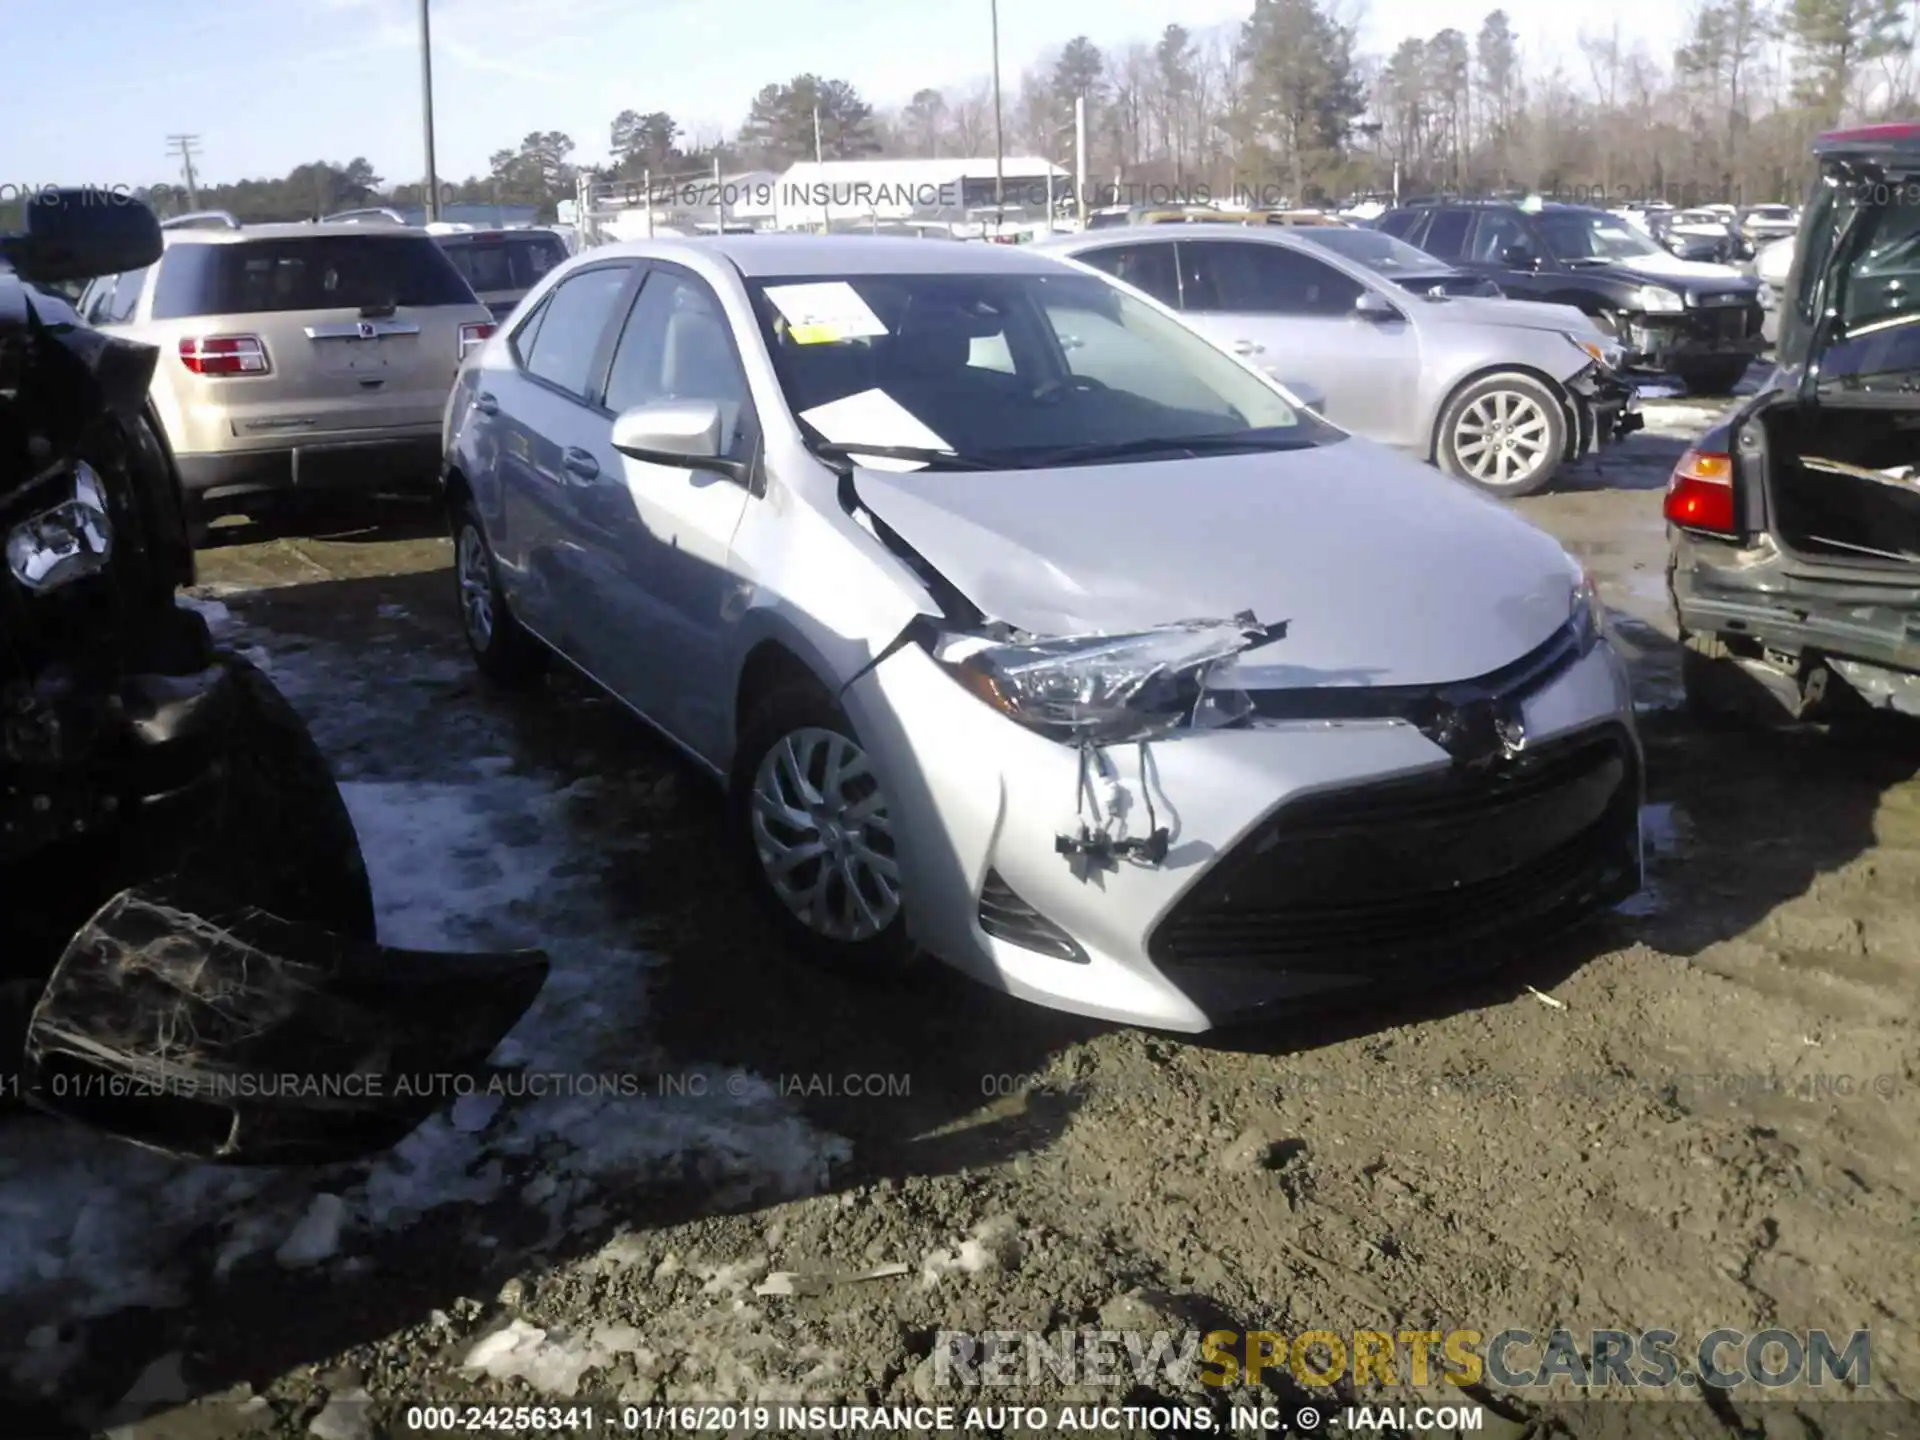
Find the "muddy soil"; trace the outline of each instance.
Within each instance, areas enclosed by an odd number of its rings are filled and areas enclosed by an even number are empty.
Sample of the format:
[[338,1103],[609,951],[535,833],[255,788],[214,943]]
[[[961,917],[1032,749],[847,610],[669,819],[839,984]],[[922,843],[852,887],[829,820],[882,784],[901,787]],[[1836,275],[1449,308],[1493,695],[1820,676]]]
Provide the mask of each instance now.
[[[1522,956],[1496,978],[1419,997],[1388,993],[1251,1032],[1176,1039],[1056,1016],[931,973],[865,989],[799,967],[758,923],[720,846],[715,791],[633,724],[565,680],[531,701],[492,695],[463,670],[445,542],[426,524],[343,536],[238,540],[207,553],[202,576],[268,655],[347,647],[365,663],[336,673],[341,695],[297,697],[345,774],[377,778],[444,770],[484,713],[516,736],[515,765],[561,777],[617,776],[615,810],[581,821],[579,850],[622,918],[661,958],[632,1041],[657,1075],[714,1063],[777,1079],[781,1101],[849,1145],[819,1193],[784,1199],[717,1193],[671,1168],[608,1178],[557,1237],[504,1201],[432,1211],[402,1238],[360,1245],[358,1266],[302,1275],[266,1262],[205,1282],[189,1304],[89,1321],[85,1355],[30,1413],[97,1423],[156,1408],[138,1435],[373,1434],[359,1401],[459,1397],[526,1403],[568,1393],[629,1400],[1040,1401],[1127,1396],[1040,1383],[985,1394],[943,1383],[931,1354],[939,1330],[1263,1330],[1632,1329],[1872,1329],[1872,1396],[1920,1402],[1920,750],[1906,738],[1699,732],[1674,708],[1674,658],[1662,587],[1658,488],[1696,418],[1678,417],[1607,465],[1521,507],[1590,563],[1617,615],[1645,702],[1651,889],[1616,914]],[[784,1297],[754,1293],[770,1272],[859,1274],[890,1264],[904,1271]],[[516,1342],[530,1381],[458,1368],[488,1334]],[[1517,1434],[1538,1398],[1488,1387],[1488,1433]],[[1717,1434],[1749,1400],[1686,1409]],[[407,682],[396,658],[446,660]],[[100,1407],[133,1386],[136,1405],[114,1418]],[[1920,1412],[1907,1409],[1895,1429],[1920,1435]]]

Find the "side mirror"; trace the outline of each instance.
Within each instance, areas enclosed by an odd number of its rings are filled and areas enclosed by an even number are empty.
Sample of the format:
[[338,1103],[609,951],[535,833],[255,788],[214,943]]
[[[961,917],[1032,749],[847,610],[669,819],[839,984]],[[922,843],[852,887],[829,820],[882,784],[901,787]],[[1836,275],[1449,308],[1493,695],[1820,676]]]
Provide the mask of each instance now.
[[154,212],[140,199],[122,192],[94,189],[38,191],[26,206],[24,232],[0,241],[0,251],[22,279],[33,285],[56,286],[144,268],[160,258],[163,247],[162,232]]
[[1363,291],[1356,299],[1353,309],[1356,315],[1377,323],[1403,319],[1400,311],[1384,297],[1373,291]]
[[1521,270],[1529,270],[1538,269],[1539,259],[1529,247],[1523,244],[1516,244],[1505,247],[1501,252],[1500,263],[1507,268]]
[[1326,398],[1323,390],[1310,382],[1299,380],[1276,377],[1277,382],[1305,409],[1316,414],[1325,414]]
[[747,477],[744,463],[721,457],[722,415],[718,401],[704,400],[656,402],[633,407],[616,416],[612,426],[611,445],[620,454],[644,462],[718,473],[743,484]]

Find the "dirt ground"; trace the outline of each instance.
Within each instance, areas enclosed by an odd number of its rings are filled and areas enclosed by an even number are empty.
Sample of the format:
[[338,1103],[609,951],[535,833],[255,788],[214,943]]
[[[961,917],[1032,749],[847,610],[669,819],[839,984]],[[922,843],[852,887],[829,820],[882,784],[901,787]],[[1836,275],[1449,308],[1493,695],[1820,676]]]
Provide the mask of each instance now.
[[[464,668],[445,541],[402,510],[360,533],[235,539],[203,555],[203,579],[268,661],[342,647],[365,660],[330,692],[294,692],[345,779],[373,783],[437,774],[508,743],[513,771],[609,785],[572,822],[574,865],[652,957],[638,1014],[611,1016],[613,1049],[656,1078],[734,1066],[775,1082],[771,1099],[843,1144],[813,1192],[714,1183],[675,1161],[600,1172],[558,1226],[532,1223],[522,1194],[435,1208],[409,1229],[353,1241],[353,1262],[300,1272],[264,1259],[198,1275],[188,1301],[92,1317],[30,1343],[81,1346],[58,1380],[21,1401],[93,1427],[157,1408],[138,1436],[379,1433],[360,1401],[463,1397],[524,1403],[575,1394],[630,1400],[1041,1402],[1100,1398],[1045,1382],[995,1394],[946,1388],[930,1356],[939,1330],[1549,1330],[1872,1330],[1872,1397],[1920,1402],[1920,982],[1920,749],[1895,736],[1865,747],[1816,734],[1701,733],[1677,711],[1658,489],[1699,414],[1679,408],[1622,454],[1519,506],[1593,566],[1641,686],[1652,888],[1618,913],[1534,952],[1494,979],[1429,996],[1384,994],[1252,1032],[1176,1039],[1053,1015],[931,973],[886,990],[858,989],[800,967],[769,940],[720,853],[714,791],[639,728],[566,681],[528,701],[491,695]],[[1488,1434],[1519,1434],[1542,1402],[1487,1383]],[[1708,1434],[1758,1413],[1742,1393],[1684,1410]],[[840,1273],[823,1294],[756,1295],[768,1272]],[[1790,1388],[1760,1416],[1769,1435],[1818,1434],[1777,1423],[1807,1393]],[[463,1370],[487,1335],[512,1357]],[[1893,1433],[1920,1434],[1920,1410],[1904,1409]],[[844,1279],[892,1263],[905,1274]]]

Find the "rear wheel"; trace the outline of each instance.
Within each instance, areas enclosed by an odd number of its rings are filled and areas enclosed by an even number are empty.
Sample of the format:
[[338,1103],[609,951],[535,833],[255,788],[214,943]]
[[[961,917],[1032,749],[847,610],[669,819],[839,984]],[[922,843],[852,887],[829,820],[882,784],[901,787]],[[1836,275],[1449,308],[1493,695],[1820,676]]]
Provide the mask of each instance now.
[[456,593],[463,633],[479,669],[490,680],[506,689],[528,689],[542,679],[549,656],[543,646],[523,629],[512,616],[499,583],[493,552],[480,521],[470,502],[458,502],[453,511]]
[[1444,409],[1438,427],[1436,454],[1443,469],[1492,493],[1507,496],[1527,496],[1548,486],[1564,460],[1568,425],[1560,397],[1541,379],[1519,372],[1502,372],[1474,381],[1457,393]]

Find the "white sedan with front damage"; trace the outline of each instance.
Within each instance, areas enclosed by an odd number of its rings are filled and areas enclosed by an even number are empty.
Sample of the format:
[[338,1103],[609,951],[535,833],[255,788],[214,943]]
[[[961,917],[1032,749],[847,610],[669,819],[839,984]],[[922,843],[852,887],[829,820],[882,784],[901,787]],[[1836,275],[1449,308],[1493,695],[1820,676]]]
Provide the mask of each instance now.
[[1191,1032],[1323,991],[1429,983],[1486,965],[1638,889],[1641,764],[1626,676],[1589,581],[1555,541],[1489,499],[1314,417],[1272,379],[1212,346],[1155,303],[1088,271],[1018,249],[876,238],[765,236],[612,245],[577,257],[545,278],[461,374],[447,414],[445,471],[463,626],[481,668],[503,684],[533,683],[555,656],[618,698],[724,782],[732,829],[755,891],[801,953],[880,973],[929,953],[1012,994],[1088,1015]]

